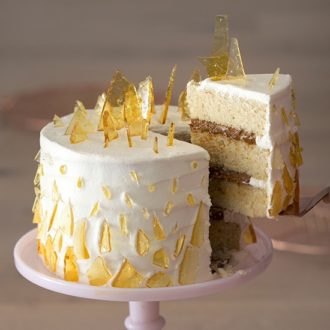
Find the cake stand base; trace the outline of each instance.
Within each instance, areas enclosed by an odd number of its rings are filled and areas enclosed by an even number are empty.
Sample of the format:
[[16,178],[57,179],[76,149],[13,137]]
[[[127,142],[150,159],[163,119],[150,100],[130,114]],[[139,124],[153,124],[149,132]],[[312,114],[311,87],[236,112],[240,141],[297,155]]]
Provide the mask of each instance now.
[[159,330],[163,328],[165,321],[159,314],[159,302],[167,300],[176,300],[192,298],[213,294],[242,284],[252,279],[266,269],[270,262],[272,257],[272,244],[270,240],[263,232],[256,228],[257,238],[257,243],[247,246],[245,250],[239,253],[238,263],[234,266],[232,275],[222,278],[216,278],[207,282],[198,283],[190,285],[169,287],[165,288],[141,288],[133,289],[127,288],[97,287],[79,283],[75,283],[64,281],[48,271],[44,266],[36,251],[36,230],[33,230],[24,235],[17,243],[14,250],[15,265],[20,274],[28,280],[37,285],[50,290],[64,294],[84,298],[111,301],[125,301],[129,302],[129,315],[125,321],[126,328],[132,330]]

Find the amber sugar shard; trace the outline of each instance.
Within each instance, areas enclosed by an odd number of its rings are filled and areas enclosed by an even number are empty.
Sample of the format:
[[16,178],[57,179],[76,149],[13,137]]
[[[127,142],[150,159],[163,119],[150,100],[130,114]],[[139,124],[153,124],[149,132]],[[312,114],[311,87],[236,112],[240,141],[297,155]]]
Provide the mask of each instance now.
[[190,242],[193,246],[200,247],[201,247],[204,242],[204,232],[203,213],[203,205],[202,200],[199,204],[199,206],[196,217],[194,225]]
[[69,203],[65,210],[64,215],[63,221],[64,223],[64,233],[69,236],[72,236],[74,232],[74,217],[73,208],[71,203]]
[[58,205],[58,203],[57,200],[54,204],[53,209],[51,213],[51,214],[48,227],[48,230],[49,232],[52,227],[54,223],[55,218],[57,213]]
[[126,130],[126,134],[127,138],[128,147],[131,148],[133,147],[133,144],[131,136],[131,131],[129,126]]
[[65,132],[65,135],[71,135],[74,128],[74,127],[78,122],[82,124],[86,119],[87,113],[87,111],[82,103],[78,100],[77,99],[76,104],[74,110],[74,112],[70,122]]
[[174,138],[175,128],[175,124],[172,122],[170,125],[168,133],[167,142],[167,146],[173,146],[174,144]]
[[125,259],[120,268],[120,269],[113,280],[112,285],[113,287],[126,288],[139,288],[143,286],[143,282],[144,280],[143,276],[139,273],[137,271],[133,265],[126,259]]
[[287,126],[289,126],[289,122],[288,117],[284,108],[282,106],[281,111],[281,115],[283,123]]
[[154,184],[149,184],[148,187],[148,191],[151,192],[155,192],[156,190],[156,185]]
[[45,262],[53,272],[56,272],[57,264],[57,254],[54,250],[53,248],[53,244],[52,240],[50,236],[48,236],[45,247],[45,253],[44,258],[45,256]]
[[101,253],[107,253],[111,251],[111,233],[109,224],[107,222],[103,222],[105,223],[103,224],[100,238],[99,247]]
[[147,140],[148,136],[149,122],[148,124],[147,120],[143,119],[142,122],[142,126],[141,139],[143,140]]
[[129,233],[127,225],[127,218],[125,214],[120,214],[119,218],[119,222],[121,233],[122,235],[127,236]]
[[128,208],[133,208],[133,201],[131,197],[130,198],[129,194],[125,193],[124,195],[124,199],[126,204]]
[[156,137],[154,138],[153,149],[154,153],[158,154],[159,152],[158,141],[158,137]]
[[179,277],[178,281],[180,285],[183,285],[192,284],[196,282],[198,268],[199,266],[198,257],[199,259],[199,253],[197,247],[187,246],[184,254],[183,259],[180,265],[179,273]]
[[84,187],[85,183],[83,178],[81,177],[80,176],[77,180],[77,187],[80,189]]
[[178,109],[181,114],[181,120],[189,120],[190,116],[189,111],[187,100],[187,91],[185,90],[180,93],[178,101]]
[[102,189],[104,195],[107,199],[111,199],[112,196],[110,188],[107,186],[103,186]]
[[152,116],[155,112],[154,94],[152,78],[149,75],[145,80],[139,83],[138,93],[141,99],[141,103],[142,117],[149,123],[151,122]]
[[163,272],[157,272],[148,279],[146,283],[146,286],[150,288],[164,287],[168,287],[172,285],[172,281],[170,276],[167,274]]
[[287,194],[292,194],[294,187],[294,183],[286,166],[286,164],[283,169],[282,177]]
[[194,197],[190,192],[187,196],[186,201],[187,199],[187,204],[192,207],[195,206],[195,199]]
[[67,172],[67,166],[65,165],[61,165],[59,169],[60,173],[63,175],[65,175]]
[[58,229],[55,235],[53,243],[54,250],[58,251],[59,253],[62,249],[63,241],[63,237],[62,230],[60,229]]
[[170,201],[168,201],[165,206],[164,211],[165,215],[169,215],[174,207],[174,203]]
[[274,217],[278,215],[281,210],[282,206],[282,200],[281,185],[279,181],[276,181],[274,186],[273,188],[273,192],[271,201],[272,205],[270,211],[269,209],[269,214]]
[[112,140],[115,140],[117,137],[118,139],[118,133],[115,127],[115,124],[113,119],[111,115],[107,110],[106,112],[104,112],[102,117],[104,136],[104,147],[107,148]]
[[155,265],[163,268],[166,269],[169,267],[169,258],[166,252],[163,248],[161,248],[154,253],[153,258],[153,264]]
[[141,229],[139,229],[137,233],[136,242],[136,249],[139,255],[144,256],[146,256],[148,253],[150,246],[150,241],[148,237],[145,232]]
[[270,80],[268,86],[269,84],[269,88],[273,88],[276,84],[279,77],[280,72],[280,68],[277,68],[274,73],[271,79]]
[[80,143],[86,140],[88,136],[88,134],[84,127],[83,126],[78,120],[74,125],[70,136],[70,142],[71,144],[75,144]]
[[58,127],[64,127],[64,124],[61,118],[55,114],[53,118],[53,123],[54,127],[60,128]]
[[105,113],[109,113],[113,119],[115,128],[117,130],[122,128],[125,126],[124,115],[124,109],[123,109],[125,98],[126,93],[130,84],[130,83],[119,70],[114,75],[109,88],[106,94],[106,99],[104,103],[98,127],[99,131],[104,129],[103,124],[103,117]]
[[215,28],[213,37],[212,54],[213,55],[221,55],[225,53],[227,53],[228,49],[228,16],[226,15],[217,15],[215,21]]
[[88,268],[87,275],[89,280],[89,284],[91,285],[98,286],[102,286],[106,284],[112,277],[111,273],[110,272],[105,263],[103,258],[99,256],[95,260],[89,269]]
[[246,244],[252,244],[257,242],[257,237],[255,232],[254,227],[250,218],[248,218],[249,223],[243,234],[243,239]]
[[223,54],[225,55],[220,56],[200,57],[199,59],[200,61],[204,66],[206,70],[208,77],[212,79],[213,80],[218,80],[225,79],[226,77],[228,62],[228,54]]
[[42,221],[42,217],[41,204],[40,200],[37,196],[35,202],[33,209],[34,216],[33,217],[33,223],[37,224],[41,222]]
[[169,106],[171,102],[173,88],[176,71],[177,66],[175,65],[172,70],[171,73],[169,81],[167,90],[162,114],[160,119],[160,123],[164,125],[166,122],[167,117],[168,113]]
[[199,82],[201,81],[201,76],[200,71],[197,67],[193,72],[191,76],[191,80],[193,80],[193,81],[198,83]]
[[177,191],[178,187],[178,183],[176,178],[173,178],[172,183],[171,191],[174,195]]
[[227,79],[244,79],[245,77],[245,73],[241,55],[239,47],[238,40],[235,38],[231,38],[229,53],[228,63],[226,75]]
[[192,161],[191,163],[191,167],[194,171],[195,170],[198,168],[198,162],[196,161]]
[[175,246],[175,250],[173,254],[173,255],[176,259],[180,254],[184,245],[185,239],[185,235],[183,234],[181,234],[177,241]]
[[136,183],[137,184],[139,184],[139,177],[136,171],[134,170],[130,172],[130,174],[132,181]]
[[157,240],[162,240],[166,239],[166,236],[163,228],[157,216],[154,213],[152,221],[154,235]]
[[64,259],[64,279],[68,281],[77,282],[79,279],[79,275],[78,266],[76,260],[76,258],[74,254],[73,249],[72,247],[69,247],[66,252]]
[[100,208],[100,203],[98,202],[96,202],[91,210],[90,215],[91,216],[97,216]]
[[86,245],[86,225],[87,225],[86,221],[81,221],[80,223],[76,224],[75,229],[73,241],[73,246],[74,252],[77,258],[80,259],[87,259],[90,257]]
[[35,156],[34,159],[36,162],[40,162],[40,155],[41,151],[39,150]]

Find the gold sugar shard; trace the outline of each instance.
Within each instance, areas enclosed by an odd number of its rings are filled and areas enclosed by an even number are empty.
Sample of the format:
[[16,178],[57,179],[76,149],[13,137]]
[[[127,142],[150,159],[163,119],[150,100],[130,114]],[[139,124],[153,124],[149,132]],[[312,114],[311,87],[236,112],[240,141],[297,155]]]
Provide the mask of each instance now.
[[142,122],[142,128],[141,139],[143,140],[147,140],[148,136],[149,124],[147,121],[148,120],[143,119]]
[[191,80],[197,83],[201,81],[201,76],[200,71],[197,67],[193,72],[191,76]]
[[173,178],[172,183],[171,191],[174,195],[177,191],[178,187],[177,179],[175,178]]
[[129,84],[128,88],[125,94],[124,111],[124,116],[125,124],[128,125],[130,131],[130,135],[133,136],[141,135],[142,131],[142,113],[140,97],[138,95],[135,87],[133,84]]
[[143,286],[143,284],[144,278],[127,259],[125,259],[122,264],[119,271],[118,272],[113,280],[112,285],[113,287],[126,288],[139,288]]
[[176,243],[175,250],[173,255],[176,259],[179,256],[183,248],[185,240],[185,236],[184,234],[180,234],[180,236],[177,241]]
[[292,88],[291,91],[291,101],[292,109],[295,110],[296,108],[296,93],[294,88]]
[[127,225],[127,218],[125,214],[120,214],[119,218],[119,222],[120,226],[121,234],[125,236],[128,236],[129,233]]
[[102,112],[103,107],[105,102],[106,97],[106,93],[102,93],[102,94],[98,96],[97,101],[94,108],[94,112],[98,115],[100,116]]
[[217,15],[216,17],[215,24],[215,28],[213,37],[212,54],[213,55],[220,55],[224,54],[228,52],[228,16],[226,15]]
[[269,211],[270,216],[274,217],[278,215],[280,212],[282,208],[282,198],[281,185],[279,181],[276,181],[274,185],[273,190],[271,201],[271,208]]
[[166,235],[162,226],[156,214],[154,214],[153,217],[152,222],[154,235],[157,240],[164,240],[166,239]]
[[173,285],[172,282],[171,277],[167,274],[163,272],[157,272],[148,279],[146,283],[146,286],[150,288],[164,287],[168,287]]
[[171,102],[173,88],[174,82],[177,67],[178,66],[174,65],[173,69],[172,69],[168,85],[166,94],[165,101],[163,107],[163,111],[160,119],[160,123],[164,125],[166,123],[168,112],[169,106]]
[[53,123],[54,127],[58,128],[60,127],[64,127],[64,124],[61,118],[55,114],[53,118]]
[[156,137],[154,138],[153,149],[154,153],[158,154],[159,153],[158,142],[158,137]]
[[283,123],[288,127],[289,127],[289,121],[284,107],[282,107],[281,110],[281,115]]
[[143,216],[145,219],[149,219],[150,215],[150,214],[147,208],[143,208]]
[[77,181],[77,187],[80,189],[84,187],[85,183],[83,178],[81,177],[79,177]]
[[79,278],[79,273],[78,266],[76,260],[76,258],[74,254],[73,249],[72,247],[69,247],[66,252],[64,259],[64,279],[67,281],[78,282]]
[[284,200],[283,205],[283,209],[286,210],[290,203],[292,199],[292,195],[288,194],[287,195]]
[[52,200],[54,201],[58,201],[60,198],[60,196],[57,184],[55,180],[54,180],[52,188]]
[[206,179],[206,175],[203,175],[201,179],[201,181],[200,185],[203,186],[204,186],[207,181]]
[[44,247],[40,240],[41,239],[37,239],[37,252],[38,254],[43,256],[44,254]]
[[60,253],[62,249],[63,241],[63,237],[62,230],[60,229],[58,229],[55,235],[53,243],[54,249],[58,251]]
[[42,218],[41,203],[40,199],[37,195],[35,201],[33,208],[33,212],[34,214],[33,219],[33,223],[36,224],[40,223],[42,222]]
[[190,192],[187,196],[186,200],[189,206],[194,207],[195,205],[195,199],[191,193]]
[[76,103],[74,110],[74,112],[67,128],[65,132],[65,135],[71,135],[74,129],[74,127],[77,123],[81,123],[81,124],[86,121],[87,111],[81,101],[77,100]]
[[149,184],[148,187],[148,191],[151,192],[155,192],[156,190],[156,185],[154,184]]
[[175,129],[175,125],[173,121],[170,125],[168,132],[167,141],[167,146],[173,146],[174,144],[174,139]]
[[213,80],[218,80],[225,79],[226,77],[228,61],[228,55],[227,53],[220,56],[200,57],[199,59],[200,61],[204,66],[206,70],[208,77],[212,79]]
[[292,110],[291,112],[290,110],[289,116],[293,121],[296,126],[299,127],[301,126],[301,122],[299,117],[296,111]]
[[172,210],[174,207],[174,203],[170,201],[169,200],[166,204],[165,209],[164,207],[164,211],[165,215],[169,215]]
[[35,156],[34,159],[36,162],[40,162],[40,157],[41,151],[39,150]]
[[184,254],[183,259],[180,265],[179,272],[179,276],[178,281],[180,285],[186,285],[195,283],[197,278],[197,273],[199,266],[199,252],[197,248],[192,246],[187,246]]
[[74,219],[73,208],[70,202],[67,207],[64,219],[64,230],[65,234],[71,237],[73,235],[74,231]]
[[55,202],[54,205],[50,218],[49,223],[48,230],[49,232],[52,227],[54,222],[54,220],[55,219],[57,212],[58,206],[58,202]]
[[163,248],[161,248],[154,253],[153,258],[153,264],[157,266],[161,267],[165,269],[168,269],[169,265],[169,258],[166,252]]
[[74,124],[70,137],[70,143],[73,144],[77,144],[82,142],[86,140],[88,136],[87,132],[81,123],[79,121]]
[[67,166],[65,165],[61,165],[59,169],[61,174],[64,175],[67,173]]
[[136,171],[134,170],[133,169],[130,173],[130,174],[132,181],[136,183],[137,184],[139,184],[139,177]]
[[275,71],[270,80],[268,84],[270,89],[274,87],[276,84],[279,77],[280,72],[280,68],[278,67]]
[[178,101],[178,110],[181,114],[181,120],[186,121],[184,120],[189,120],[190,116],[189,109],[187,101],[187,93],[186,89],[180,93]]
[[173,228],[172,227],[171,234],[175,234],[177,232],[178,228],[178,224],[177,222]]
[[253,244],[257,242],[257,238],[255,230],[252,222],[250,218],[248,218],[249,223],[243,234],[243,239],[246,244]]
[[106,113],[111,117],[113,121],[113,125],[115,130],[119,130],[125,126],[124,115],[124,109],[125,96],[129,86],[130,82],[126,78],[120,71],[116,71],[112,79],[110,86],[107,91],[105,100],[100,118],[100,121],[98,126],[98,130],[104,130],[103,121],[104,123],[103,117]]
[[196,161],[192,161],[191,163],[191,167],[194,171],[195,170],[198,168],[198,162]]
[[239,47],[238,40],[235,38],[231,38],[230,46],[229,51],[229,56],[227,69],[226,76],[227,79],[244,79],[245,77],[245,73],[241,55]]
[[112,140],[115,140],[117,137],[118,139],[118,132],[117,132],[113,118],[110,112],[104,112],[102,118],[103,127],[104,135],[104,148],[107,148]]
[[93,207],[91,211],[89,216],[91,217],[93,216],[97,216],[100,208],[100,203],[98,202],[96,202]]
[[112,277],[112,276],[103,258],[99,256],[95,260],[92,264],[90,268],[88,269],[87,274],[89,280],[89,284],[95,286],[102,286],[108,283],[108,282]]
[[56,272],[57,264],[57,254],[54,250],[53,248],[53,244],[52,240],[50,236],[48,236],[45,247],[45,253],[44,258],[45,256],[45,262],[49,267],[52,272]]
[[105,221],[102,227],[101,235],[99,244],[99,248],[101,253],[107,253],[111,251],[111,233],[109,224]]
[[136,242],[136,249],[139,255],[144,256],[146,256],[148,253],[150,246],[150,241],[148,237],[145,232],[141,229],[139,229],[137,233]]
[[132,198],[127,194],[129,193],[125,193],[124,195],[124,199],[126,204],[128,208],[132,208],[133,206],[133,202]]
[[192,246],[201,247],[204,242],[204,232],[203,213],[203,205],[202,200],[199,204],[199,206],[195,220],[195,221],[190,242]]
[[292,144],[290,148],[290,161],[292,166],[294,167],[298,167],[302,165],[303,163],[302,154],[302,149],[300,146],[299,136],[297,132],[295,133],[290,135],[290,137]]
[[283,169],[282,175],[282,179],[284,183],[284,186],[286,190],[287,194],[292,194],[294,187],[294,183],[292,178],[291,177],[286,165],[285,165]]
[[109,187],[107,186],[103,186],[102,189],[104,195],[107,199],[111,199],[112,195]]
[[147,123],[151,123],[152,116],[155,112],[154,94],[152,78],[149,75],[145,80],[139,83],[138,93],[141,99],[141,104],[142,116]]
[[129,148],[132,148],[133,146],[131,135],[130,128],[127,128],[126,131],[126,133],[128,145]]
[[73,240],[73,246],[74,252],[77,258],[80,259],[89,259],[90,257],[88,250],[86,246],[86,228],[87,224],[86,220],[79,222],[75,227],[75,230]]
[[39,164],[37,168],[33,183],[34,183],[35,186],[39,186],[40,184],[40,177],[41,177],[43,173],[43,169],[41,164]]

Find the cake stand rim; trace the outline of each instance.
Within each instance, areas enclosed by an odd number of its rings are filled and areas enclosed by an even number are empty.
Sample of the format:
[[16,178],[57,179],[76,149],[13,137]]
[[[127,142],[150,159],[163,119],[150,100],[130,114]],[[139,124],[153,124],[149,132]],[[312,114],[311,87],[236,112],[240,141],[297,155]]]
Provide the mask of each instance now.
[[[36,285],[54,292],[77,297],[96,300],[128,302],[129,301],[159,301],[178,300],[194,298],[218,293],[247,282],[263,272],[271,262],[273,253],[273,247],[270,238],[262,231],[258,228],[255,228],[258,240],[256,244],[263,244],[264,252],[261,258],[250,267],[241,272],[239,271],[227,277],[212,280],[189,285],[177,286],[162,288],[127,288],[97,287],[81,283],[74,283],[66,281],[49,272],[46,268],[41,272],[34,268],[32,264],[27,261],[27,257],[38,263],[41,262],[40,258],[37,254],[35,248],[31,248],[35,243],[36,229],[31,230],[22,236],[17,242],[14,249],[14,260],[16,268],[21,275],[26,279]],[[28,245],[30,248],[26,249]]]

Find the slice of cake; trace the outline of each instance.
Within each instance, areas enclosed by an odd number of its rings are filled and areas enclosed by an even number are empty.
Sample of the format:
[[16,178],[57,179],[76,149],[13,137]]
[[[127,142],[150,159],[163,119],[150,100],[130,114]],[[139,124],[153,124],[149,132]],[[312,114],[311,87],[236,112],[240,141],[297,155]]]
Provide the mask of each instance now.
[[131,84],[127,85],[123,76],[117,73],[108,91],[103,106],[91,111],[85,109],[79,101],[73,114],[62,118],[55,116],[54,121],[43,128],[40,134],[41,151],[38,156],[39,164],[35,180],[36,196],[33,221],[38,224],[38,251],[47,267],[65,280],[117,287],[156,287],[188,284],[209,280],[211,276],[210,263],[211,251],[209,239],[209,215],[210,199],[208,193],[209,155],[205,150],[198,146],[173,139],[173,130],[167,137],[145,130],[136,90]]
[[210,183],[210,189],[213,205],[253,217],[275,217],[290,205],[299,200],[298,191],[298,167],[302,164],[297,126],[297,117],[292,86],[292,78],[288,75],[279,75],[275,86],[269,87],[272,77],[271,73],[258,75],[246,75],[244,80],[228,80],[214,81],[210,79],[206,79],[199,83],[192,82],[188,84],[188,101],[192,118],[191,126],[192,134],[192,142],[205,148],[211,156]]

